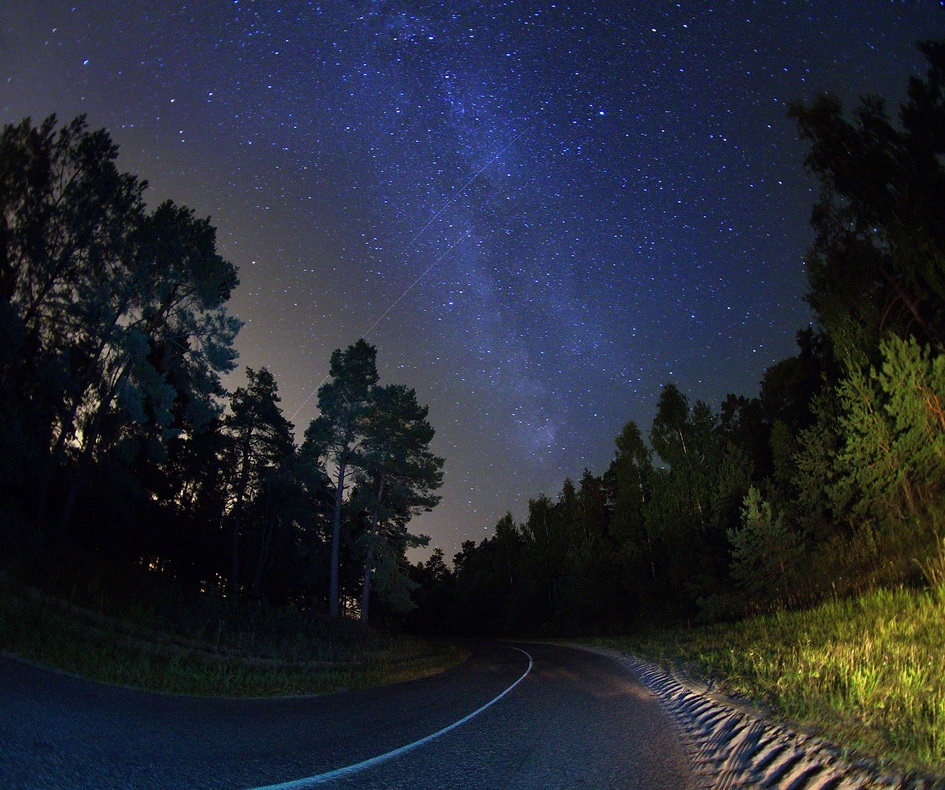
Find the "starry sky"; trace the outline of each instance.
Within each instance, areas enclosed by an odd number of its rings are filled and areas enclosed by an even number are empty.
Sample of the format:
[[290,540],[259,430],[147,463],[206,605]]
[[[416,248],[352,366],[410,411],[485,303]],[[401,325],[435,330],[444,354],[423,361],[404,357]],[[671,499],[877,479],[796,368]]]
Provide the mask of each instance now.
[[523,520],[529,497],[558,494],[565,477],[605,471],[619,430],[631,418],[647,431],[663,384],[674,382],[690,397],[717,406],[729,391],[754,396],[765,367],[793,353],[795,331],[809,323],[803,268],[816,185],[803,171],[804,147],[786,113],[788,103],[831,90],[851,106],[862,93],[880,94],[897,106],[909,75],[925,73],[915,42],[945,36],[945,9],[939,0],[649,0],[642,2],[363,0],[177,0],[0,0],[0,122],[87,114],[91,128],[106,127],[120,147],[119,167],[149,181],[148,202],[170,198],[210,218],[218,230],[218,250],[239,267],[241,283],[229,306],[245,323],[237,342],[241,368],[227,382],[240,385],[246,366],[270,368],[299,436],[317,412],[315,392],[326,377],[330,353],[364,337],[377,347],[381,382],[414,386],[437,432],[432,449],[447,460],[441,505],[412,524],[452,557],[462,540],[486,538],[506,510]]

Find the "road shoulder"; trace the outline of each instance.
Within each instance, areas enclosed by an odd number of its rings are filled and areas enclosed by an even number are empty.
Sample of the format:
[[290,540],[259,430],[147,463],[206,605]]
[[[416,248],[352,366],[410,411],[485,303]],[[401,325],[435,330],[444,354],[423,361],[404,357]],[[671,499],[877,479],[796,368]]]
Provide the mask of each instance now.
[[943,781],[915,775],[900,776],[870,761],[847,758],[841,749],[813,736],[765,719],[759,710],[716,693],[708,686],[665,670],[653,663],[613,649],[570,643],[568,645],[610,657],[626,668],[656,697],[679,731],[684,746],[705,788],[737,788],[760,787],[789,790],[853,790],[857,788],[895,788],[903,790],[941,790],[945,785]]

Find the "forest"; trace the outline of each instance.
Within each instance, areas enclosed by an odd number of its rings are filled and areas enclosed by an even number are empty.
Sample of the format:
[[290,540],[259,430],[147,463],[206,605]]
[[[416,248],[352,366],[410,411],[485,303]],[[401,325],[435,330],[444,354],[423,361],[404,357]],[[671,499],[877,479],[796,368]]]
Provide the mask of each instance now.
[[147,183],[116,169],[117,148],[105,130],[90,131],[83,117],[59,128],[54,116],[34,128],[29,119],[4,127],[0,140],[0,501],[3,515],[0,546],[5,561],[38,576],[85,565],[156,575],[188,594],[251,599],[368,619],[372,600],[386,613],[403,612],[411,606],[405,551],[427,539],[408,533],[410,517],[437,504],[443,461],[428,449],[434,433],[414,390],[399,384],[379,384],[375,348],[363,340],[331,355],[329,376],[318,391],[318,413],[297,447],[293,427],[282,413],[276,380],[266,368],[245,370],[246,384],[227,394],[220,378],[235,368],[238,323],[225,306],[238,281],[235,267],[216,252],[215,228],[169,200],[149,211],[143,198]]
[[911,78],[896,120],[879,97],[864,97],[848,119],[838,98],[826,94],[789,112],[809,150],[804,164],[821,186],[811,217],[814,239],[805,260],[812,325],[797,332],[797,352],[764,370],[756,397],[730,394],[716,408],[667,383],[660,393],[651,426],[627,423],[616,438],[614,458],[602,475],[585,470],[579,481],[565,480],[558,495],[531,498],[522,524],[506,514],[487,540],[464,543],[449,565],[440,551],[413,570],[419,609],[410,615],[416,627],[427,632],[533,634],[613,633],[672,624],[735,619],[773,609],[806,607],[826,598],[842,598],[881,586],[939,584],[945,578],[945,137],[945,40],[920,44],[929,66],[925,79]]
[[896,118],[877,97],[864,97],[848,117],[838,98],[826,94],[789,111],[809,149],[804,165],[821,186],[810,220],[815,234],[805,262],[813,324],[797,332],[797,353],[764,370],[756,397],[731,394],[716,408],[666,383],[650,426],[624,425],[607,470],[564,481],[558,496],[532,498],[522,524],[506,514],[482,542],[467,541],[449,563],[438,548],[428,560],[411,565],[406,552],[429,541],[409,531],[411,518],[436,506],[445,462],[429,449],[435,431],[413,388],[378,381],[375,348],[362,339],[331,354],[329,376],[318,392],[318,412],[300,441],[279,406],[278,384],[267,368],[245,370],[245,385],[227,393],[223,378],[236,368],[235,340],[240,324],[226,309],[238,281],[236,268],[217,253],[214,226],[170,200],[149,210],[143,180],[117,170],[118,149],[105,130],[91,131],[82,116],[60,127],[56,118],[6,125],[0,138],[0,564],[35,576],[94,563],[159,580],[188,594],[290,605],[331,617],[356,617],[438,635],[598,633],[698,620],[726,620],[884,586],[930,582],[945,564],[945,51],[944,40],[919,45],[929,64],[925,78],[912,77]]

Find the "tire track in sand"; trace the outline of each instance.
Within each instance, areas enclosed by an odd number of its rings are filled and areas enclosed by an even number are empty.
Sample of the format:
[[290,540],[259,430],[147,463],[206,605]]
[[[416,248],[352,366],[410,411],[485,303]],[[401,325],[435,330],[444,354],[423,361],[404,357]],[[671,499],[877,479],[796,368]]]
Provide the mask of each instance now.
[[704,788],[714,790],[734,790],[738,788],[765,788],[774,790],[945,790],[945,780],[912,774],[897,775],[867,761],[850,762],[844,759],[840,749],[822,740],[767,721],[730,699],[681,679],[653,664],[612,649],[572,645],[611,657],[632,673],[659,701],[679,730],[686,749]]

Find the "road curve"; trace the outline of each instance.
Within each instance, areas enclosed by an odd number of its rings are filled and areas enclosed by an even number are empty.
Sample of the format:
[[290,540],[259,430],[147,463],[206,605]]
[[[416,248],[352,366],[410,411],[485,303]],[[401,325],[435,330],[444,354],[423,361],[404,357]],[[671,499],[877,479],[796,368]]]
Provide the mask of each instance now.
[[[627,788],[683,790],[696,782],[674,730],[652,694],[612,658],[552,645],[482,645],[474,645],[472,660],[442,675],[383,688],[308,698],[257,700],[201,699],[154,694],[106,686],[42,670],[8,658],[0,658],[0,787],[27,790],[62,788],[204,788],[242,790],[289,783],[290,788]],[[318,777],[396,751],[392,758],[319,782]],[[440,733],[409,751],[401,748]],[[478,715],[451,727],[482,707]]]

